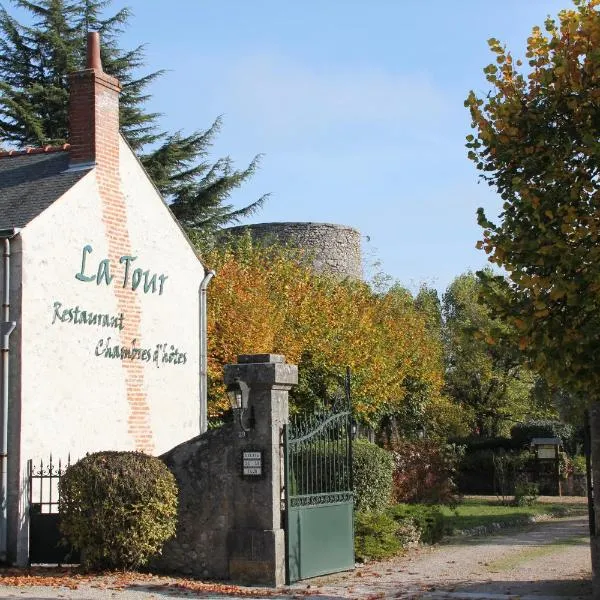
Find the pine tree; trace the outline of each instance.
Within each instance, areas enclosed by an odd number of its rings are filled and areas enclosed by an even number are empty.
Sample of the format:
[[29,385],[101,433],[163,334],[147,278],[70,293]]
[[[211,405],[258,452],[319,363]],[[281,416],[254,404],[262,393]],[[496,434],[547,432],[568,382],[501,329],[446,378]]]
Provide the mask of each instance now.
[[99,31],[102,39],[102,61],[104,71],[118,78],[123,88],[120,100],[121,131],[182,224],[206,234],[229,222],[236,221],[255,212],[265,200],[265,195],[244,208],[236,210],[227,202],[232,192],[252,176],[261,157],[257,155],[245,169],[237,170],[228,156],[212,163],[209,156],[210,147],[222,124],[220,117],[207,129],[186,136],[180,133],[168,134],[159,130],[159,114],[146,111],[144,105],[149,98],[148,87],[163,71],[157,71],[141,76],[136,75],[144,65],[143,45],[128,51],[119,47],[118,38],[131,17],[130,9],[124,8],[108,18],[102,16],[112,0],[10,0],[14,6],[28,12],[33,19],[30,25],[22,24],[0,4],[0,144],[22,147],[62,144],[68,139],[68,73],[81,69],[85,62],[87,30]]

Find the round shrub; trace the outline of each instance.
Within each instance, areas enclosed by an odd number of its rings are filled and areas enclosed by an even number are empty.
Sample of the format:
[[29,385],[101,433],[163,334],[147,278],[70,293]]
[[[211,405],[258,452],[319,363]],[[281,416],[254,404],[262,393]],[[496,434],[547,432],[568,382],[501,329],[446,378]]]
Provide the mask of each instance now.
[[363,562],[370,560],[381,560],[393,556],[402,550],[402,542],[398,534],[399,525],[394,519],[385,513],[368,511],[364,512],[358,511],[355,515],[354,524],[355,532],[354,543],[356,560]]
[[175,534],[177,517],[177,486],[173,475],[160,459],[142,453],[107,451],[88,455],[67,469],[60,481],[60,496],[61,532],[76,549],[81,551],[83,566],[90,569],[136,568],[147,563],[150,557],[160,552],[164,542]]
[[379,511],[385,509],[390,503],[393,485],[393,461],[389,452],[365,440],[355,440],[353,444],[353,486],[355,497],[355,507],[357,511]]

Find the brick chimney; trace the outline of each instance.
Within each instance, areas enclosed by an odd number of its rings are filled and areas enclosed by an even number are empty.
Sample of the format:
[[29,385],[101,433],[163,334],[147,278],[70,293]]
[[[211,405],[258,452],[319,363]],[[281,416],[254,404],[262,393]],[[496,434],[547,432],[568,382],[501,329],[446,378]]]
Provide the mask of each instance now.
[[119,127],[119,93],[121,88],[117,79],[103,72],[100,57],[100,41],[98,32],[89,32],[87,38],[87,60],[86,69],[69,75],[70,94],[69,119],[70,168],[84,167],[95,165],[117,173],[118,167]]

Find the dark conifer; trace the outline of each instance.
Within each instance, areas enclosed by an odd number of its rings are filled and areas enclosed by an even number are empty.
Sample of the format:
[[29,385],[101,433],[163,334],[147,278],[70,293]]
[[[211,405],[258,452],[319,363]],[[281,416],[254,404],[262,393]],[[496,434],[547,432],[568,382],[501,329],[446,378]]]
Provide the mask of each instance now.
[[101,33],[103,69],[120,80],[123,89],[120,100],[121,131],[132,148],[138,155],[158,189],[170,203],[173,211],[183,225],[208,233],[229,222],[235,221],[256,211],[265,200],[265,195],[243,209],[235,210],[228,202],[231,192],[242,185],[256,170],[260,156],[255,157],[246,169],[235,169],[229,156],[212,163],[209,156],[210,147],[221,126],[220,117],[207,129],[186,136],[180,133],[170,134],[161,131],[158,126],[159,114],[146,111],[144,105],[150,97],[147,88],[163,71],[156,71],[139,77],[139,71],[144,65],[144,46],[128,50],[120,49],[117,39],[132,15],[127,7],[108,17],[102,16],[112,0],[10,0],[15,7],[31,14],[31,25],[22,23],[0,4],[0,146],[38,146],[64,143],[68,138],[68,73],[82,68],[85,60],[86,31],[93,30]]

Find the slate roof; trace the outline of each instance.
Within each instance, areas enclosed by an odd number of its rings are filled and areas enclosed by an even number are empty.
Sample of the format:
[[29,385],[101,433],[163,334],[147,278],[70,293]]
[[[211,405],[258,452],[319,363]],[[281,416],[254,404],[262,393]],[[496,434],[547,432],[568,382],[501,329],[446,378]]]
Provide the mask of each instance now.
[[5,153],[0,154],[0,230],[16,227],[22,228],[52,204],[88,173],[89,170],[67,171],[69,164],[69,153],[61,147],[31,152]]

